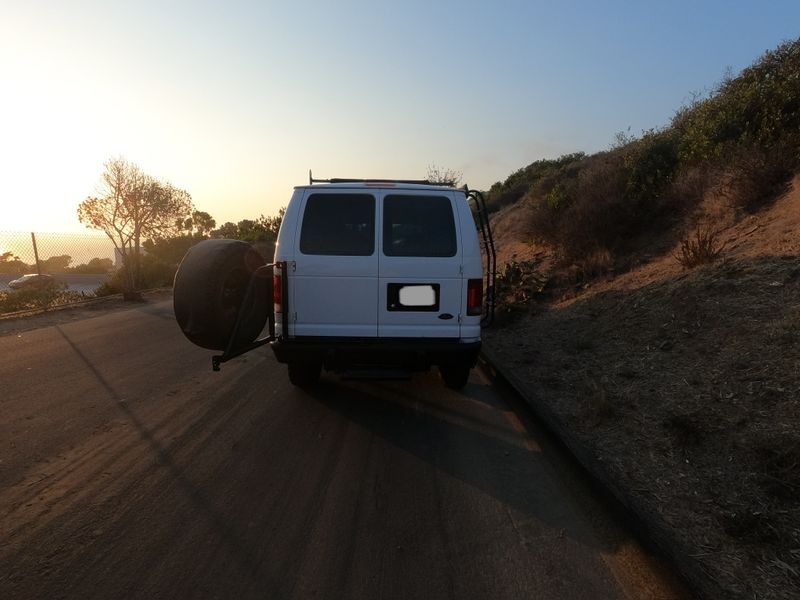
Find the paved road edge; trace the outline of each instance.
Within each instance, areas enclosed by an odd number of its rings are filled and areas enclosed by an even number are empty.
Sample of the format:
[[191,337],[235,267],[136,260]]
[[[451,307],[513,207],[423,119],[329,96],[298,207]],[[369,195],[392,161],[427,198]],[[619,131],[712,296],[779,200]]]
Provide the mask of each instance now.
[[691,558],[691,553],[696,550],[688,547],[675,536],[674,530],[661,519],[643,506],[636,497],[617,484],[606,465],[593,453],[591,448],[577,437],[557,413],[544,402],[539,401],[530,386],[510,369],[503,367],[499,358],[484,340],[480,358],[495,375],[503,380],[514,390],[546,428],[564,447],[585,470],[600,493],[614,500],[626,511],[638,536],[645,545],[651,547],[672,564],[678,575],[683,579],[693,592],[704,598],[725,598],[725,592],[708,576],[699,563]]

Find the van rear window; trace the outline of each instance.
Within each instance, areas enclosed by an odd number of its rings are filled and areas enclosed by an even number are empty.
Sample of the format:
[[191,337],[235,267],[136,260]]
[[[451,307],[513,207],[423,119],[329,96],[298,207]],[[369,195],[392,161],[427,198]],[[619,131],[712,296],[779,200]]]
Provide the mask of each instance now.
[[375,227],[375,197],[367,194],[326,194],[311,194],[307,201],[304,213],[300,238],[300,250],[304,255],[370,256],[374,253]]
[[456,255],[457,249],[454,219],[450,199],[444,196],[390,195],[384,199],[383,252],[386,256],[433,257],[451,257]]

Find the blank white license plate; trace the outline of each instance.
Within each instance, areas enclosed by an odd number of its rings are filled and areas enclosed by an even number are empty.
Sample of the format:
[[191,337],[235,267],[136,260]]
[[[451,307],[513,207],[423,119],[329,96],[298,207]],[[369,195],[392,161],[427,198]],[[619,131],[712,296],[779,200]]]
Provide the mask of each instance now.
[[411,307],[420,306],[434,306],[436,302],[434,287],[427,285],[416,285],[414,286],[404,286],[399,289],[399,303],[403,306]]

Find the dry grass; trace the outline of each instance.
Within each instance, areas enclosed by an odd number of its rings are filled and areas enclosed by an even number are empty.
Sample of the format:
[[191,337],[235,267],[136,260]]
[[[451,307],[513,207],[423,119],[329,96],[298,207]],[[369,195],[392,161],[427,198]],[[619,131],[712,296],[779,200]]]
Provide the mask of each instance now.
[[710,264],[716,261],[724,249],[726,244],[719,241],[720,233],[708,223],[698,225],[693,232],[681,239],[678,251],[673,254],[676,261],[685,269],[690,269],[701,265]]
[[[485,342],[532,390],[607,468],[616,485],[631,494],[653,522],[671,531],[677,544],[674,551],[705,574],[716,590],[710,597],[794,599],[800,597],[800,406],[800,267],[800,256],[790,255],[713,265],[634,290],[615,290],[577,300],[565,308],[546,309],[514,323],[512,330],[486,330]],[[517,342],[521,339],[537,340],[521,352]]]

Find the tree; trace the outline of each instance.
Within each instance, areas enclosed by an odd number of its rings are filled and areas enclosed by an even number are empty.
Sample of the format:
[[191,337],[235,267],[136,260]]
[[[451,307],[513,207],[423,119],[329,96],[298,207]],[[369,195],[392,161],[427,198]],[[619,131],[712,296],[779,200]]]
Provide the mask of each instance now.
[[191,247],[207,238],[207,236],[197,233],[193,234],[187,234],[165,238],[150,239],[145,241],[143,245],[147,253],[147,255],[167,266],[177,267],[181,260]]
[[231,222],[226,222],[219,228],[210,232],[211,238],[234,239],[246,241],[253,243],[260,242],[274,243],[277,239],[278,234],[282,220],[286,212],[286,208],[282,207],[276,216],[266,217],[262,214],[256,220],[248,219],[242,220],[235,224]]
[[0,255],[0,273],[7,274],[22,274],[32,269],[28,264],[21,261],[19,257],[10,252],[5,252]]
[[74,267],[68,268],[67,272],[78,274],[105,274],[112,270],[113,266],[113,261],[108,258],[93,257],[87,264],[80,264]]
[[202,236],[206,236],[216,227],[216,221],[212,218],[210,214],[204,211],[195,211],[192,216],[192,228],[193,232]]
[[210,232],[211,238],[226,239],[238,239],[238,235],[239,231],[237,224],[230,222],[226,222],[218,228]]
[[428,166],[426,180],[433,184],[449,185],[456,186],[459,184],[463,176],[463,172],[452,169],[440,167],[433,163]]
[[51,256],[44,260],[40,260],[40,263],[42,271],[48,273],[63,273],[67,271],[72,260],[72,257],[68,255]]
[[191,217],[179,222],[179,228],[188,231],[189,234],[195,234],[206,237],[216,227],[216,222],[210,214],[204,211],[194,211]]
[[256,220],[246,219],[242,220],[237,223],[227,222],[218,228],[210,232],[211,238],[236,239],[249,242],[266,258],[272,257],[281,223],[286,211],[286,207],[282,207],[276,216],[266,217],[262,214]]
[[129,295],[139,288],[141,282],[140,273],[142,241],[147,238],[163,238],[178,234],[183,228],[182,224],[191,216],[194,208],[189,193],[148,175],[135,165],[118,156],[106,162],[97,196],[89,197],[78,206],[78,219],[89,228],[101,230],[111,239],[122,258],[125,275],[125,290]]

